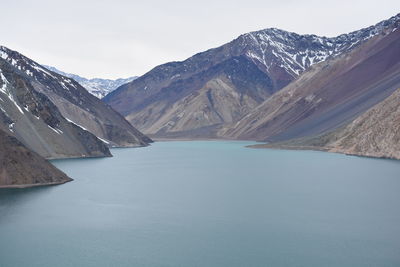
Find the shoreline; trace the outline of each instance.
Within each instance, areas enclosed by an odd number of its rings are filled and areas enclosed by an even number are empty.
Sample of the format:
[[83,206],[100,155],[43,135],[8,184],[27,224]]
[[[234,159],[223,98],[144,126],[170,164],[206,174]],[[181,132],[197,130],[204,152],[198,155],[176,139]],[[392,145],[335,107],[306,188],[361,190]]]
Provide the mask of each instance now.
[[114,156],[112,155],[108,156],[74,156],[58,157],[46,157],[45,159],[48,161],[60,160],[69,159],[86,159],[103,158],[109,158]]
[[[79,156],[80,155],[73,156],[69,156],[51,157],[44,157],[46,160],[51,161],[55,160],[74,159],[83,159],[88,158],[86,159],[101,158],[108,158],[113,157],[112,153],[111,155],[102,155],[94,156],[86,155],[88,156],[83,155]],[[146,145],[134,145],[116,146],[108,146],[109,149],[122,148],[143,148],[151,146],[151,143],[150,143]]]
[[381,156],[366,155],[354,153],[350,153],[338,151],[335,151],[330,148],[321,147],[313,146],[287,146],[283,145],[263,144],[258,144],[254,145],[250,145],[245,147],[256,149],[267,149],[288,150],[293,150],[318,151],[323,152],[340,154],[349,156],[353,156],[365,158],[378,159],[395,160],[399,162],[400,158]]
[[182,138],[164,138],[160,137],[162,138],[151,138],[155,141],[153,142],[160,142],[179,141],[236,141],[241,142],[239,141],[250,142],[258,142],[259,144],[259,141],[249,140],[238,139],[220,138],[196,138],[190,137],[186,138],[180,137]]
[[23,189],[36,187],[49,186],[59,185],[74,181],[72,178],[69,180],[58,182],[43,183],[33,184],[29,184],[11,185],[0,185],[0,189]]
[[[246,148],[259,149],[292,150],[315,151],[333,153],[350,156],[362,157],[363,158],[379,159],[400,160],[399,158],[380,156],[366,155],[354,153],[348,153],[339,151],[335,151],[330,148],[315,146],[295,146],[283,145],[275,144],[261,143],[259,144],[245,145]],[[21,189],[37,187],[46,186],[50,186],[59,185],[74,181],[74,178],[66,181],[45,183],[29,184],[1,185],[0,184],[0,189]],[[153,142],[172,142],[176,141],[180,142],[191,141],[233,141],[258,142],[253,140],[246,140],[224,139],[211,139],[182,138],[155,138]],[[86,156],[82,157],[76,156],[57,158],[46,158],[46,160],[51,161],[70,159],[83,159],[106,158],[114,157],[112,156]],[[140,146],[136,147],[113,147],[116,148],[133,148],[148,147],[146,146]]]

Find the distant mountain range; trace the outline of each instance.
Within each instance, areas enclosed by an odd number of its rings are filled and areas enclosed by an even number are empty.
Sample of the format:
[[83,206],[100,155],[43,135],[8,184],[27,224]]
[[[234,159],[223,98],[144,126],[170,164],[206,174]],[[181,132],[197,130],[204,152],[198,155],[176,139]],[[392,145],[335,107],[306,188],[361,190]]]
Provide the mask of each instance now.
[[94,78],[90,79],[82,77],[78,75],[64,72],[59,70],[56,68],[51,66],[43,65],[46,68],[54,72],[59,74],[73,79],[83,86],[87,91],[100,99],[120,86],[124,84],[132,81],[138,77],[134,76],[127,78],[121,78],[113,80],[111,79]]
[[278,141],[320,134],[334,129],[348,122],[391,95],[396,89],[400,88],[400,31],[398,30],[399,20],[372,38],[348,52],[314,66],[290,84],[275,94],[240,120],[234,125],[230,125],[221,131],[222,135],[240,139],[250,139],[274,141]]
[[[172,62],[155,67],[151,71],[131,82],[123,85],[102,99],[120,112],[132,123],[145,133],[156,138],[211,138],[255,140],[281,143],[297,139],[296,143],[299,147],[302,141],[335,132],[352,123],[357,118],[392,95],[400,86],[400,14],[373,26],[331,38],[297,34],[273,28],[245,34],[222,46],[197,54],[183,62]],[[391,140],[381,143],[386,149],[375,155],[379,156],[400,157],[388,149]],[[346,144],[357,146],[358,138],[347,138]],[[376,133],[381,130],[370,128],[368,137],[382,136]],[[372,155],[364,146],[353,153]],[[373,127],[379,124],[366,120]],[[352,149],[345,149],[341,150],[351,153]],[[369,141],[379,143],[377,139]],[[385,106],[377,106],[375,110]],[[391,127],[387,121],[386,127]]]
[[[200,139],[211,138],[264,141],[269,143],[261,147],[301,149],[316,149],[357,155],[400,159],[400,29],[400,14],[373,26],[331,38],[297,34],[273,28],[245,34],[222,46],[195,55],[182,62],[172,62],[158,66],[142,76],[127,83],[122,79],[114,81],[99,79],[88,80],[71,74],[62,75],[43,66],[13,50],[0,46],[0,187],[17,187],[63,183],[72,180],[49,163],[43,158],[96,157],[112,156],[108,148],[113,146],[126,147],[147,146],[152,140],[141,132],[157,138],[171,138]],[[97,87],[89,93],[78,81],[83,84],[95,81]],[[100,100],[92,94],[102,97],[118,83],[123,84]]]

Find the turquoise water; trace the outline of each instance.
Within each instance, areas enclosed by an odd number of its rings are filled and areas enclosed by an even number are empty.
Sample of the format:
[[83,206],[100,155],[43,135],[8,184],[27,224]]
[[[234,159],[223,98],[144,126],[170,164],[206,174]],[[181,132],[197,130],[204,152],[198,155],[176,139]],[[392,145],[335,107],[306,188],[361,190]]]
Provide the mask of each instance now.
[[97,266],[245,266],[400,266],[400,161],[370,159],[320,152],[249,149],[244,147],[248,142],[205,142],[159,142],[147,148],[133,149],[113,149],[114,158],[61,160],[52,162],[73,178],[74,182],[52,187],[0,191],[0,266]]

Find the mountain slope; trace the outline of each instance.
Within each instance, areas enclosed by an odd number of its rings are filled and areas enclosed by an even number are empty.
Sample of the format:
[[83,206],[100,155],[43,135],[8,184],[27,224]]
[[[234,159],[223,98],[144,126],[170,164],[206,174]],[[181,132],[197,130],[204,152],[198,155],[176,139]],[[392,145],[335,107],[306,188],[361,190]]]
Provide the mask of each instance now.
[[96,78],[88,79],[75,74],[67,73],[61,71],[54,67],[42,65],[47,69],[66,77],[74,79],[76,81],[86,89],[90,93],[100,99],[120,86],[133,80],[137,78],[137,76],[134,76],[126,78],[121,78],[113,80],[109,79]]
[[35,153],[29,150],[20,142],[14,137],[6,133],[2,130],[0,130],[0,188],[23,187],[41,185],[61,184],[73,180],[56,168],[44,159]]
[[17,52],[1,46],[0,49],[0,57],[6,61],[13,67],[14,71],[19,71],[19,73],[29,80],[35,91],[44,94],[59,110],[63,117],[84,129],[86,129],[101,139],[110,146],[145,146],[152,141],[137,130],[119,114],[110,107],[89,93],[78,83],[72,79],[65,77],[46,69],[37,63]]
[[295,81],[266,101],[235,124],[222,130],[219,134],[232,138],[276,141],[318,134],[334,129],[350,121],[384,99],[400,86],[400,32],[397,28],[398,24],[393,28],[388,28],[379,35],[350,52],[334,59],[321,63],[302,75]]
[[[155,133],[170,137],[177,137],[189,135],[193,137],[197,136],[204,137],[213,136],[214,129],[220,125],[231,122],[236,120],[245,114],[252,108],[256,106],[273,93],[271,87],[272,81],[259,70],[248,58],[241,56],[224,61],[205,71],[193,76],[186,80],[180,80],[163,89],[160,93],[153,96],[154,101],[138,112],[127,116],[128,120],[146,128],[148,133],[155,134]],[[187,90],[180,90],[183,86]],[[253,91],[248,89],[253,87]]]
[[[159,137],[218,137],[214,134],[221,126],[234,122],[250,110],[290,83],[311,66],[319,62],[336,57],[357,47],[396,23],[400,15],[365,29],[333,38],[320,37],[313,35],[300,35],[276,29],[267,29],[242,35],[226,45],[197,54],[182,62],[171,62],[157,67],[135,80],[118,88],[103,99],[107,103],[120,112],[131,122],[144,132]],[[257,79],[268,81],[255,85],[253,75],[243,75],[251,68]],[[209,90],[211,96],[217,96],[217,101],[210,100],[206,97]],[[218,93],[227,94],[226,98],[233,101],[221,101],[224,96],[218,97]],[[233,68],[230,62],[240,59],[240,63]]]
[[343,129],[335,131],[331,139],[323,146],[330,151],[356,155],[378,157],[393,158],[400,159],[400,89],[397,89],[392,95],[363,114],[353,121]]
[[17,69],[6,61],[0,58],[0,128],[18,138],[24,145],[42,156],[47,158],[84,157],[110,156],[111,155],[106,145],[95,136],[65,119],[61,114],[57,107],[44,95],[36,91],[33,86],[31,80],[27,78],[25,74]]
[[400,159],[400,89],[398,89],[383,101],[377,104],[346,125],[334,130],[320,135],[301,138],[280,142],[262,145],[257,145],[254,147],[265,148],[305,149],[321,150],[354,155]]

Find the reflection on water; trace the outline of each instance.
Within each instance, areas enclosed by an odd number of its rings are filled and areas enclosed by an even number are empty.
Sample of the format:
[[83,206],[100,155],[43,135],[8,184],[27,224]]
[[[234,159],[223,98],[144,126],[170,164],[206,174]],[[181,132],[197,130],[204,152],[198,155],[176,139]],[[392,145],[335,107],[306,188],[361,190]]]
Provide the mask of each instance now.
[[38,187],[19,189],[0,189],[0,221],[7,219],[7,216],[14,215],[26,204],[30,204],[31,202],[35,201],[35,197],[39,197],[44,194],[50,191],[52,186],[46,186],[44,187]]

